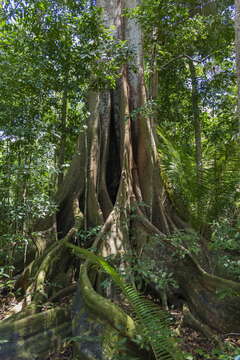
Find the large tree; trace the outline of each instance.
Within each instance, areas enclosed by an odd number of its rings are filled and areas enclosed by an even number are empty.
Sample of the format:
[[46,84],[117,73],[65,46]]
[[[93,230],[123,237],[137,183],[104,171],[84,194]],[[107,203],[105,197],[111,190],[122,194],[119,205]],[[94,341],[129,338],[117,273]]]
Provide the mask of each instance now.
[[[106,335],[114,330],[131,340],[133,320],[121,309],[98,293],[99,273],[83,262],[79,272],[79,264],[65,245],[67,241],[78,242],[77,233],[82,229],[91,233],[90,241],[83,245],[97,249],[98,254],[105,256],[114,256],[122,273],[126,272],[129,265],[124,255],[132,252],[143,259],[148,256],[155,257],[156,261],[165,260],[173,269],[183,297],[197,323],[204,324],[205,333],[216,332],[220,333],[237,331],[240,325],[239,300],[240,284],[214,276],[204,271],[189,250],[172,242],[171,234],[177,231],[191,233],[192,229],[174,207],[161,177],[159,154],[157,148],[154,119],[146,110],[146,96],[143,72],[142,32],[139,25],[134,18],[123,16],[125,9],[134,8],[138,5],[138,0],[97,0],[97,6],[102,7],[104,20],[107,26],[115,25],[114,36],[119,39],[126,40],[131,53],[131,63],[122,66],[116,88],[100,90],[95,85],[89,90],[87,102],[90,113],[85,131],[80,133],[72,163],[55,197],[58,208],[56,214],[40,220],[35,226],[35,232],[41,232],[35,240],[36,248],[30,249],[28,257],[28,264],[18,279],[17,286],[25,295],[25,303],[21,312],[6,320],[0,327],[0,335],[2,342],[0,350],[1,358],[6,360],[42,358],[63,338],[70,335],[83,336],[86,332],[96,338],[94,342],[83,341],[76,344],[76,357],[90,359],[99,359],[103,357],[104,347],[98,336],[104,330]],[[73,272],[79,279],[73,303],[65,306],[55,306],[43,311],[45,302],[50,299],[53,303],[76,290],[71,281]],[[63,288],[57,293],[53,293],[53,287],[48,284],[59,282]],[[153,237],[157,239],[151,249],[145,252],[146,245]],[[107,293],[109,298],[119,298],[109,286]],[[100,228],[95,238],[93,229]],[[134,348],[135,353],[141,356],[141,352]]]

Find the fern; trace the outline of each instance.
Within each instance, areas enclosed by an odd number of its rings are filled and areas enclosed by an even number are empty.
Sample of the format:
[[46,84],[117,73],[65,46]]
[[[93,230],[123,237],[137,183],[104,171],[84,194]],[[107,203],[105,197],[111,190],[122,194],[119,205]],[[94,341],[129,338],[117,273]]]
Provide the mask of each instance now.
[[[238,151],[238,147],[232,142],[228,144],[214,145],[210,143],[203,147],[203,157],[204,167],[202,175],[201,185],[197,183],[196,172],[196,167],[194,155],[187,152],[165,136],[164,131],[158,126],[158,134],[161,140],[160,146],[162,175],[168,185],[169,184],[173,194],[173,199],[176,203],[178,208],[188,212],[188,217],[194,225],[198,227],[207,222],[210,222],[221,214],[229,209],[234,209],[235,203],[239,201],[239,197],[236,191],[239,187],[239,173],[240,167]],[[199,205],[201,205],[201,218],[199,218]]]
[[131,285],[127,284],[123,278],[109,263],[105,261],[103,257],[98,256],[87,250],[71,244],[66,243],[67,246],[73,249],[76,254],[85,256],[87,258],[92,262],[100,265],[105,272],[110,275],[113,280],[121,289],[128,300],[136,316],[137,320],[141,327],[143,334],[151,346],[156,359],[157,360],[179,360],[183,359],[183,355],[178,348],[177,350],[176,341],[171,337],[171,333],[169,329],[169,317],[167,313],[161,310],[154,304],[141,296]]

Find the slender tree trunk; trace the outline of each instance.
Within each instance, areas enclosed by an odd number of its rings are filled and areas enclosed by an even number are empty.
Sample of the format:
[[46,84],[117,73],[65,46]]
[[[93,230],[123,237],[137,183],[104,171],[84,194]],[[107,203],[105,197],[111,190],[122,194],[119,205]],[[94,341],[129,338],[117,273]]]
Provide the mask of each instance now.
[[202,183],[202,174],[203,170],[202,159],[202,139],[201,124],[199,106],[199,101],[198,84],[196,71],[194,63],[190,58],[189,60],[189,66],[191,78],[192,93],[191,98],[192,96],[192,110],[193,122],[195,137],[195,152],[196,164],[197,182],[200,187]]
[[237,88],[237,107],[236,112],[238,127],[238,132],[240,135],[240,0],[235,0],[235,41],[236,61],[236,68]]
[[63,182],[64,173],[64,169],[63,167],[65,159],[66,144],[67,126],[67,116],[68,96],[68,83],[69,71],[67,68],[64,81],[64,88],[62,96],[62,101],[60,117],[60,127],[61,137],[59,147],[58,164],[59,172],[58,176],[57,183],[59,189]]
[[189,58],[189,67],[191,79],[191,85],[192,89],[191,93],[192,111],[193,123],[195,139],[195,151],[196,173],[197,197],[197,210],[198,222],[200,225],[202,221],[203,209],[202,193],[203,171],[202,147],[202,136],[201,123],[199,105],[199,99],[198,82],[197,78],[196,69],[193,60]]

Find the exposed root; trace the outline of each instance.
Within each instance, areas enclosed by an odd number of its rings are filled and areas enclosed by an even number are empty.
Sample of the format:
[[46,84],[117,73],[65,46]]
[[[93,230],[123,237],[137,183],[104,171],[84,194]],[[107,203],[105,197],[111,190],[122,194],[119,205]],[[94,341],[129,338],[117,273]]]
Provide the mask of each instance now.
[[54,274],[55,276],[58,271],[58,262],[62,262],[60,268],[63,269],[63,258],[65,263],[67,261],[66,250],[63,246],[65,242],[70,240],[74,236],[78,229],[74,227],[70,229],[67,235],[61,240],[54,243],[48,248],[45,251],[40,257],[35,259],[32,263],[28,265],[18,279],[15,286],[15,290],[21,289],[22,295],[26,297],[30,294],[28,302],[30,303],[32,300],[32,294],[34,294],[33,297],[34,302],[39,303],[46,300],[46,296],[44,286],[46,279],[49,281],[54,278]]
[[212,329],[219,333],[222,333],[238,331],[240,324],[240,284],[229,280],[223,279],[205,272],[194,259],[187,254],[180,263],[179,260],[175,265],[175,275],[192,314],[197,316],[201,322],[208,325]]
[[220,340],[215,332],[211,330],[208,326],[204,324],[195,317],[193,315],[185,305],[183,316],[184,314],[183,321],[183,325],[189,326],[190,327],[198,331],[203,334],[206,338],[217,344],[215,345],[221,346],[221,344]]
[[[62,244],[61,242],[57,243],[55,247],[50,251],[48,253],[44,258],[39,267],[35,278],[34,285],[34,292],[33,301],[39,304],[47,300],[47,295],[45,291],[45,286],[46,280],[48,277],[48,281],[51,281],[51,276],[48,276],[50,272],[53,272],[53,269],[58,261],[62,261],[61,260],[61,256],[63,252],[61,248]],[[62,259],[65,263],[66,256]]]
[[136,327],[135,323],[131,317],[127,315],[124,311],[107,299],[95,292],[89,280],[87,272],[87,265],[83,264],[81,267],[80,276],[80,284],[83,297],[87,307],[102,320],[108,323],[122,335],[129,338],[133,338],[136,333]]
[[23,359],[31,360],[38,356],[42,358],[52,351],[53,346],[54,347],[58,348],[66,336],[70,335],[71,331],[71,313],[70,311],[71,305],[68,305],[50,309],[50,310],[25,317],[21,319],[13,321],[6,321],[0,325],[0,336],[1,340],[0,353],[0,358],[3,360],[25,360]]
[[72,294],[76,291],[77,287],[77,284],[75,283],[67,287],[62,289],[55,294],[51,297],[48,300],[49,303],[56,302],[60,300],[60,299],[64,297]]

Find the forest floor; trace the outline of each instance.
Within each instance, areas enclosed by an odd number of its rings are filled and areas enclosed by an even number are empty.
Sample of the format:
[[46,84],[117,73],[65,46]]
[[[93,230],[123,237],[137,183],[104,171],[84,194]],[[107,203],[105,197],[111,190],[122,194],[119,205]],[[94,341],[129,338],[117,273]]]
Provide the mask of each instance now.
[[[171,315],[174,320],[173,332],[178,334],[179,344],[180,346],[186,354],[186,360],[234,360],[234,356],[240,355],[240,334],[232,334],[221,339],[222,343],[222,349],[216,348],[216,344],[214,344],[201,334],[201,333],[186,326],[182,325],[182,312],[179,310],[172,310]],[[17,312],[21,309],[21,304],[16,299],[12,293],[1,296],[0,301],[0,320],[2,320]],[[60,351],[51,355],[46,359],[40,359],[43,360],[69,360],[73,359],[71,345],[68,344]]]

